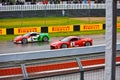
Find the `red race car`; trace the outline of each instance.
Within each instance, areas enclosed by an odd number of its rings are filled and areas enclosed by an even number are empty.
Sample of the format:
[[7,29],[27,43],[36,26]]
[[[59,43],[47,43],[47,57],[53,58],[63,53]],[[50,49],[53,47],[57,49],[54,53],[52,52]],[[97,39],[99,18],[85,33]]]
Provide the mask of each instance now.
[[94,43],[91,42],[93,42],[92,38],[81,38],[77,36],[70,36],[63,39],[59,40],[56,40],[50,43],[50,48],[53,49],[67,48],[74,47],[79,47],[86,46],[90,46]]

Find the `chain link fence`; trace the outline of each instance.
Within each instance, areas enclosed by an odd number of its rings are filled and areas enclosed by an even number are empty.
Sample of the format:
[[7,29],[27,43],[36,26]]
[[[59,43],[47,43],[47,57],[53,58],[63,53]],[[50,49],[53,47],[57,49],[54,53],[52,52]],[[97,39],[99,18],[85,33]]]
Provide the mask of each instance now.
[[[84,76],[84,80],[104,80],[104,69],[96,69],[98,70],[86,71],[85,70]],[[48,77],[37,79],[33,79],[36,80],[81,80],[80,77],[80,73],[74,73],[70,74],[66,74],[57,76]],[[117,66],[116,69],[116,80],[119,80],[120,78],[119,74],[120,76],[120,66]]]

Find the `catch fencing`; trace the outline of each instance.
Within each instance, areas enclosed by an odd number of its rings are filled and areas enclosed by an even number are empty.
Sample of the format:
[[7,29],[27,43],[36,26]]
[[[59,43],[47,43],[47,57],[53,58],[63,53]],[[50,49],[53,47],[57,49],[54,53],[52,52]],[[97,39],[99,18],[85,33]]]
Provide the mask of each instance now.
[[[43,4],[39,5],[14,5],[0,6],[0,11],[22,11],[37,10],[59,10],[74,9],[105,9],[105,4]],[[118,8],[120,8],[120,4],[118,4]]]
[[[42,4],[40,5],[12,5],[0,6],[0,18],[21,18],[30,17],[28,18],[33,17],[43,17],[43,19],[44,21],[44,18],[49,17],[80,17],[80,16],[82,17],[87,16],[85,17],[94,16],[104,16],[105,4]],[[120,9],[120,4],[118,4],[118,9]],[[98,11],[102,14],[97,13]]]
[[[44,80],[94,80],[92,79],[99,80],[104,80],[104,58],[105,46],[103,45],[99,45],[95,46],[85,47],[75,48],[52,50],[48,50],[28,52],[12,53],[0,54],[0,79],[3,80],[19,80],[23,79]],[[119,67],[120,59],[120,44],[118,44],[117,47],[117,55],[116,62],[117,60],[116,67],[116,80],[118,80],[120,79],[119,74],[120,76],[120,65]]]
[[[106,5],[104,4],[43,4],[39,5],[12,5],[0,6],[0,11],[27,11],[31,10],[29,11],[34,10],[34,11],[37,10],[59,10],[74,9],[105,9],[106,7]],[[117,4],[117,8],[120,9],[120,4]]]

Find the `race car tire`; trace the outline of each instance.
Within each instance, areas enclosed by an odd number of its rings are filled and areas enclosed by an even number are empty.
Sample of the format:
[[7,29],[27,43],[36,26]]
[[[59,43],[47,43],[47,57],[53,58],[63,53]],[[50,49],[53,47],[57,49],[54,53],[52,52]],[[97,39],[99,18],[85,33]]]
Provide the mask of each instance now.
[[63,44],[62,43],[61,48],[68,48],[67,44]]
[[26,44],[28,42],[26,38],[22,39],[22,44]]
[[91,43],[89,42],[87,42],[83,45],[86,46],[91,46]]
[[48,42],[48,40],[49,40],[47,36],[44,36],[42,40],[44,42]]

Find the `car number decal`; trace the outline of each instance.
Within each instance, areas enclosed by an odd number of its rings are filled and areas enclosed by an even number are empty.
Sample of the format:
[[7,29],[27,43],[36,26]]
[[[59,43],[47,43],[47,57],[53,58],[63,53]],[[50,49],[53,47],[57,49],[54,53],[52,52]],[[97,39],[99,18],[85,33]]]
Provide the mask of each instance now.
[[70,44],[72,48],[73,47],[75,46],[75,42],[71,42]]

